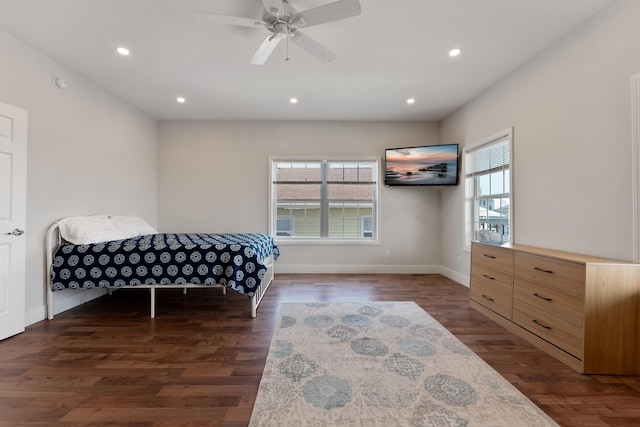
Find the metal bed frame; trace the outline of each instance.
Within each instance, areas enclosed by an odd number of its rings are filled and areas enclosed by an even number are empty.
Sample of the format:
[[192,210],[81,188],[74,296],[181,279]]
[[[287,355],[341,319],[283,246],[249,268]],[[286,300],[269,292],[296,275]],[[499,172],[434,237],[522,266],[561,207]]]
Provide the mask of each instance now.
[[[54,318],[53,291],[51,280],[51,268],[55,251],[62,242],[62,238],[59,232],[57,221],[51,225],[46,232],[45,241],[46,261],[45,282],[47,306],[47,316],[50,320]],[[123,286],[115,288],[106,288],[111,296],[112,290],[125,289],[135,289],[146,288],[150,290],[150,317],[155,319],[155,314],[156,298],[155,293],[156,289],[183,288],[186,295],[187,288],[222,288],[223,295],[226,295],[226,291],[227,287],[219,284],[213,285],[202,285],[190,283],[186,284],[150,285]],[[266,260],[267,272],[264,278],[257,287],[254,296],[250,298],[251,302],[251,317],[255,318],[257,314],[257,309],[262,299],[274,277],[274,268],[273,255]]]

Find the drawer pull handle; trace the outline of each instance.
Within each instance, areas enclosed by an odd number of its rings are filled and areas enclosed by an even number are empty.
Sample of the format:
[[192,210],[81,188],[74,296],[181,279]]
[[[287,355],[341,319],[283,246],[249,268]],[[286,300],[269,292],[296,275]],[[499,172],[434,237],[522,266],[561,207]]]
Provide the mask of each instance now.
[[492,302],[494,302],[494,299],[489,297],[484,294],[482,294],[482,297]]
[[487,275],[485,274],[482,275],[482,276],[490,280],[495,280],[495,278]]
[[487,257],[492,259],[496,259],[496,256],[489,255],[487,254],[483,254],[484,257]]
[[546,273],[552,274],[553,272],[554,271],[543,269],[538,267],[534,267],[534,270]]
[[538,321],[534,319],[533,318],[532,322],[544,328],[549,330],[552,329],[550,326],[545,325]]
[[542,299],[546,301],[553,301],[553,299],[551,298],[546,297],[542,296],[537,293],[533,293],[533,297],[534,296],[538,298]]

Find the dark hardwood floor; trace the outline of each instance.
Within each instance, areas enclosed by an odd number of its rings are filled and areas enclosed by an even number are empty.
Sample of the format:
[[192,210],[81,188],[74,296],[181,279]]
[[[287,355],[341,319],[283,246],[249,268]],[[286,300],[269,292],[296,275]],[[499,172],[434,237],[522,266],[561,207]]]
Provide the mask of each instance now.
[[258,310],[257,319],[249,318],[249,299],[230,290],[224,297],[219,289],[190,289],[187,295],[173,289],[157,291],[157,319],[149,319],[149,294],[143,290],[122,290],[28,327],[24,333],[0,342],[0,426],[202,426],[246,426],[249,420],[275,324],[279,303],[298,301],[415,301],[562,426],[640,426],[640,377],[580,375],[468,307],[468,288],[439,275],[290,275],[280,274],[272,284]]

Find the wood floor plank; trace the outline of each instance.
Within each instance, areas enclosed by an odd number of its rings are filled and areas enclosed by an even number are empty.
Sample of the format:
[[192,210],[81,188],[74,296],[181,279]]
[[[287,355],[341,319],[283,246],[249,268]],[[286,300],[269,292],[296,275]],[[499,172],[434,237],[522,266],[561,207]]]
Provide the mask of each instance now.
[[116,407],[88,408],[77,408],[72,410],[61,419],[62,422],[68,422],[85,423],[89,420],[99,423],[118,423],[141,422],[185,423],[198,422],[202,423],[210,422],[211,418],[218,419],[222,419],[226,413],[226,408],[206,407],[170,408],[157,407],[139,408],[128,408],[124,409],[118,406]]
[[149,319],[149,292],[142,290],[122,290],[28,327],[24,333],[0,342],[0,427],[37,426],[58,427],[127,425],[137,427],[198,426],[240,427],[248,424],[281,302],[360,301],[415,301],[562,426],[640,426],[640,377],[580,375],[469,307],[467,288],[439,275],[277,275],[261,303],[256,320],[249,317],[249,299],[232,291],[225,296],[217,289],[190,289],[186,296],[178,289],[159,290],[157,294],[157,318]]

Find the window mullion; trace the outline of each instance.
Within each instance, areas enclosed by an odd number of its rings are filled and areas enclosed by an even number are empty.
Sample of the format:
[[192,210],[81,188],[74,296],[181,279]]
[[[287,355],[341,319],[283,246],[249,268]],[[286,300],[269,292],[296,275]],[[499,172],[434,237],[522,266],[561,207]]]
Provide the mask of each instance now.
[[321,190],[320,225],[320,235],[324,238],[328,237],[329,233],[329,196],[328,185],[329,165],[327,161],[323,161],[321,167]]

